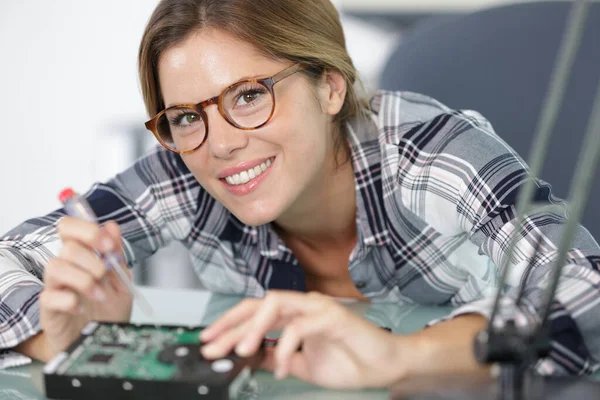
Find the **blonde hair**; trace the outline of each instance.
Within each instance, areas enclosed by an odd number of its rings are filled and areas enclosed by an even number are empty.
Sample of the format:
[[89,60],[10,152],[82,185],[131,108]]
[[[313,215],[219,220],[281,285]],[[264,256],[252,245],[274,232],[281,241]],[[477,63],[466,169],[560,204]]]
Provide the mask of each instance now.
[[345,123],[362,116],[368,104],[357,94],[355,85],[359,80],[356,70],[346,48],[345,38],[338,12],[329,0],[162,0],[155,9],[147,25],[140,45],[138,58],[140,83],[145,104],[149,116],[155,115],[165,107],[160,90],[158,75],[158,63],[161,56],[166,50],[178,44],[198,30],[209,28],[225,31],[253,45],[267,56],[277,59],[283,59],[302,64],[305,68],[304,73],[316,82],[327,69],[337,71],[344,77],[347,87],[346,99],[340,112],[334,119],[336,133],[335,142],[337,150],[345,141]]

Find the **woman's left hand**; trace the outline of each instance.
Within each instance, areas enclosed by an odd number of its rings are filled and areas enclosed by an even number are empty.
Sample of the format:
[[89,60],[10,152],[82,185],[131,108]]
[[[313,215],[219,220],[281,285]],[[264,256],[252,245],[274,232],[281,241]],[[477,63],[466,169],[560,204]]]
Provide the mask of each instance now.
[[406,337],[392,334],[355,315],[331,298],[317,293],[303,293],[279,291],[271,291],[262,299],[246,299],[230,310],[200,334],[201,339],[205,344],[202,349],[203,355],[210,359],[223,357],[234,349],[239,356],[248,356],[258,351],[266,334],[271,331],[283,329],[276,348],[267,348],[267,355],[263,364],[266,369],[273,370],[278,380],[290,374],[316,385],[334,388],[382,387],[391,384],[404,376]]

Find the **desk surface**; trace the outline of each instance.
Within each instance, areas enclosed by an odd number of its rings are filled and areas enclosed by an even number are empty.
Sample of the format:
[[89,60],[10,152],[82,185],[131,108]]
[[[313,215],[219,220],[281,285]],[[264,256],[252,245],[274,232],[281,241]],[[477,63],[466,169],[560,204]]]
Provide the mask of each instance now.
[[[240,301],[241,297],[218,295],[203,291],[171,290],[147,288],[141,288],[142,292],[154,308],[160,324],[204,325],[209,324],[225,311]],[[409,305],[352,303],[347,305],[352,311],[367,318],[377,325],[389,328],[396,333],[410,333],[422,328],[431,320],[448,314],[451,309]],[[309,399],[313,400],[326,399],[388,399],[389,395],[387,390],[375,390],[350,392],[325,390],[305,383],[293,378],[288,378],[281,381],[274,380],[272,374],[264,371],[258,371],[255,376],[256,385],[260,399]],[[0,371],[0,399],[45,399],[43,386],[42,363],[35,362],[29,365]],[[132,322],[149,322],[135,305],[132,316]]]

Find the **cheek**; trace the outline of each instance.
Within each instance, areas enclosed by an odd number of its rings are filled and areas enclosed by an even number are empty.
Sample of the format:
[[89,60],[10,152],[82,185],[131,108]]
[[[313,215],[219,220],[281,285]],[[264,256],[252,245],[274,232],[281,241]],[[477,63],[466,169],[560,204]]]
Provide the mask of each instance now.
[[209,167],[207,161],[208,159],[205,153],[205,149],[201,148],[194,153],[187,155],[183,155],[182,159],[190,171],[203,187],[209,182]]
[[293,129],[294,133],[294,144],[290,150],[294,151],[303,162],[309,162],[321,160],[331,149],[332,145],[331,134],[327,120],[322,114],[313,110],[308,111],[304,114],[299,115],[310,115],[311,119],[305,118],[300,118],[296,121],[296,125]]
[[322,110],[320,104],[312,94],[307,94],[303,101],[294,102],[289,109],[292,112],[287,112],[282,116],[281,120],[286,121],[284,131],[287,132],[287,141],[292,144],[291,149],[301,156],[307,161],[314,157],[327,151],[329,147],[329,118]]

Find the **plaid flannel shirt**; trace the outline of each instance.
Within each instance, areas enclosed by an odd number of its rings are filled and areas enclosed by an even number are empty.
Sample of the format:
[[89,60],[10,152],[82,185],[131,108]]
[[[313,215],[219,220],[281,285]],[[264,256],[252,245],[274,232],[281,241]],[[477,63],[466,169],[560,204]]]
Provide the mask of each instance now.
[[[361,293],[373,302],[406,302],[457,307],[450,317],[474,311],[488,316],[511,233],[515,230],[515,199],[528,174],[526,164],[495,133],[489,123],[477,112],[453,110],[428,97],[410,92],[378,92],[371,100],[371,114],[368,123],[348,125],[351,160],[355,175],[358,240],[348,262],[350,276]],[[102,222],[113,220],[120,225],[127,262],[132,266],[175,239],[187,246],[195,271],[206,288],[219,292],[262,297],[268,289],[305,290],[303,272],[296,258],[270,225],[246,226],[203,190],[178,155],[159,147],[108,182],[95,184],[85,195]],[[600,251],[597,243],[582,226],[571,249],[551,314],[552,349],[548,357],[536,365],[540,373],[569,374],[591,373],[600,366]],[[25,222],[0,239],[0,347],[3,351],[0,367],[27,361],[9,349],[40,331],[38,297],[41,290],[44,266],[62,247],[54,225],[65,212],[60,210]],[[532,320],[539,308],[566,215],[553,212],[530,213],[520,231],[507,288],[510,295],[523,279],[525,298],[518,310],[508,297],[502,304],[501,315],[516,313]],[[552,196],[550,186],[538,179],[535,200],[559,205],[564,203]],[[540,240],[538,255],[534,250]]]

